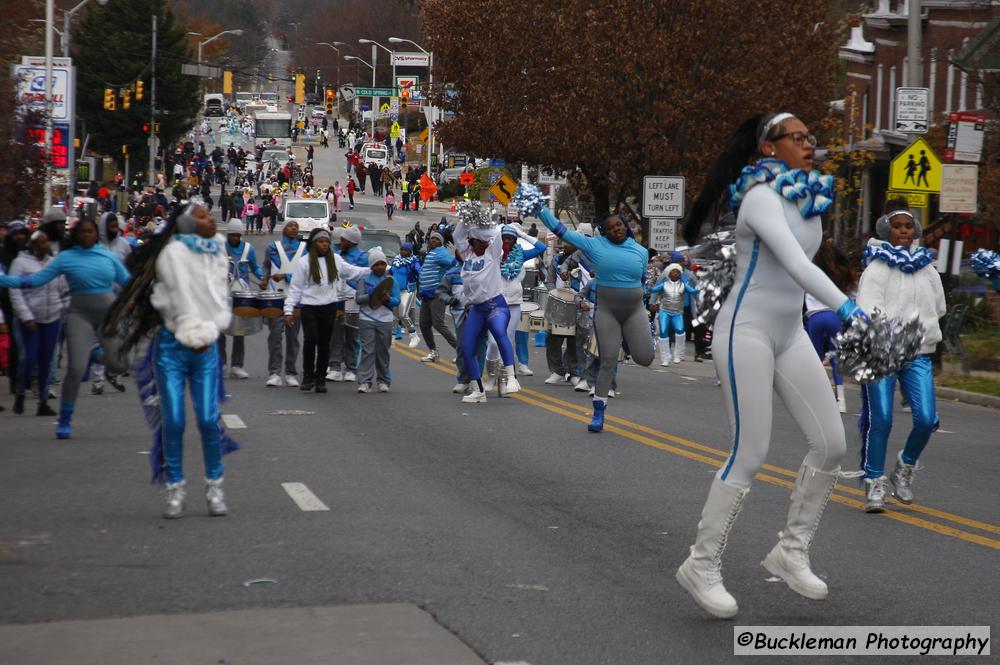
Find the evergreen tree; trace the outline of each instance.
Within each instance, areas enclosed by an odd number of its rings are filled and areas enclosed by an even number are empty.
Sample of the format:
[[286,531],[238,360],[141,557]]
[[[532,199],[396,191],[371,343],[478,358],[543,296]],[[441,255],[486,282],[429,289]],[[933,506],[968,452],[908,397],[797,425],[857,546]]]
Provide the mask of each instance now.
[[[106,6],[91,4],[74,31],[72,43],[74,62],[77,67],[78,116],[86,123],[92,149],[105,154],[120,156],[121,145],[128,145],[133,158],[145,156],[138,168],[148,160],[147,135],[143,133],[143,125],[150,122],[152,15],[158,16],[156,66],[156,122],[160,124],[159,143],[165,147],[173,144],[191,128],[201,106],[199,78],[181,74],[181,64],[194,62],[196,58],[191,52],[183,25],[179,23],[166,0],[110,0]],[[144,98],[137,102],[133,94],[130,109],[124,110],[121,96],[117,96],[115,112],[103,109],[105,87],[134,89],[134,83],[140,80],[144,83]]]

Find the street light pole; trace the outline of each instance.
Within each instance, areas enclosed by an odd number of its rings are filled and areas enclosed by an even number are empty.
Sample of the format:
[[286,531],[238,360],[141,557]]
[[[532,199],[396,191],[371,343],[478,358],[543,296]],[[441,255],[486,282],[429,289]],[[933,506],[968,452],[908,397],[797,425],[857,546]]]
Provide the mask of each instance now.
[[[391,87],[396,87],[396,65],[393,51],[376,41],[368,39],[362,38],[357,41],[363,44],[372,44],[374,48],[376,46],[384,50],[389,53],[392,70],[392,78]],[[373,47],[373,63],[374,61],[374,55],[375,51]]]
[[[372,87],[374,88],[376,83],[375,78],[375,66],[372,64],[356,56],[344,56],[345,60],[353,60],[366,66],[372,70]],[[377,97],[373,96],[372,99],[372,135],[374,140],[375,130],[375,113]],[[373,45],[373,53],[375,52],[375,48]]]
[[47,212],[52,202],[52,182],[51,159],[53,124],[52,119],[53,57],[54,42],[53,38],[54,20],[54,0],[46,0],[45,68],[45,89],[44,100],[45,106],[44,155],[45,180],[44,191],[44,208]]
[[[428,99],[431,100],[431,94],[433,86],[433,53],[426,50],[412,40],[394,37],[388,37],[389,43],[409,43],[428,56]],[[431,113],[427,123],[428,137],[427,171],[429,176],[431,175],[433,146],[433,132],[434,108],[432,100],[430,106]]]

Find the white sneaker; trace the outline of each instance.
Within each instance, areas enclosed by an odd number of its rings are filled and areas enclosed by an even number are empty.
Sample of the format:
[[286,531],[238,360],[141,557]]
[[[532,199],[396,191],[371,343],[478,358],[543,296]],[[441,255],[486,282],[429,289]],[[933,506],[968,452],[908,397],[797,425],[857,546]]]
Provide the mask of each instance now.
[[350,371],[345,371],[343,377],[343,382],[356,382],[357,378],[355,373]]
[[452,393],[457,394],[464,394],[468,388],[469,384],[467,383],[456,383],[452,389]]
[[418,346],[420,342],[420,338],[419,334],[415,333],[410,333],[409,347],[414,348]]
[[295,375],[287,375],[284,377],[285,385],[289,387],[298,387],[300,384]]
[[340,369],[328,371],[326,378],[328,381],[339,382],[344,381],[344,374]]
[[432,362],[436,361],[439,357],[439,353],[435,350],[431,350],[428,354],[420,359],[421,362]]
[[549,377],[544,381],[545,384],[550,385],[555,385],[563,383],[565,380],[565,376],[561,374],[557,373],[551,373]]
[[530,368],[528,365],[519,363],[517,366],[517,374],[523,376],[533,376],[534,372]]
[[569,383],[574,386],[575,386],[579,383],[580,379],[580,378],[575,376],[571,376],[569,379]]
[[231,370],[230,376],[239,379],[249,379],[249,374],[241,367],[233,367]]
[[380,393],[388,393],[389,391],[389,385],[383,382],[378,382],[377,387],[377,391]]
[[369,385],[367,384],[360,384],[356,391],[359,393],[369,393],[371,390]]
[[487,400],[486,392],[478,390],[478,387],[471,392],[463,397],[461,401],[464,403],[485,403]]
[[280,375],[276,374],[271,374],[267,380],[265,385],[269,387],[277,387],[282,385],[282,380]]
[[615,398],[619,393],[617,392],[613,389],[610,389],[608,393],[608,398]]
[[578,392],[587,392],[591,389],[588,383],[585,379],[581,379],[574,387],[574,390]]

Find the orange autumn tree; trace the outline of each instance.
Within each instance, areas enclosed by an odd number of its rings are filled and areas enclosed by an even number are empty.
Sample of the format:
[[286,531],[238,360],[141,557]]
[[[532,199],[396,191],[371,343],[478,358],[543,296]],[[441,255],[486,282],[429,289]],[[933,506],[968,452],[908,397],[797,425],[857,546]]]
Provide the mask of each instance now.
[[694,195],[708,166],[735,125],[755,111],[790,109],[808,123],[821,119],[835,88],[837,35],[818,26],[829,18],[828,4],[761,0],[750,5],[724,0],[623,0],[611,3],[570,0],[552,4],[512,0],[501,3],[425,0],[422,5],[427,44],[435,53],[435,80],[450,88],[436,90],[440,103],[457,114],[437,128],[446,146],[567,170],[579,169],[598,216],[607,212],[614,202],[639,192],[643,174],[687,175],[689,197]]

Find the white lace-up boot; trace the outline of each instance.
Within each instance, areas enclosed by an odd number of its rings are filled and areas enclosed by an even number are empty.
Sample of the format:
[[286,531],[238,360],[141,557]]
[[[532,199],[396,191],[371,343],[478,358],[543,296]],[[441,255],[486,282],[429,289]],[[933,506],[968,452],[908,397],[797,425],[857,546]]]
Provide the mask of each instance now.
[[658,344],[661,360],[660,367],[669,367],[671,359],[670,345],[668,338],[661,338],[658,340]]
[[685,333],[674,333],[674,349],[673,360],[676,365],[683,361],[685,353]]
[[823,513],[840,474],[839,468],[832,472],[823,472],[804,463],[800,468],[791,497],[791,501],[785,528],[780,532],[778,542],[762,562],[762,566],[772,574],[784,580],[792,590],[809,599],[824,600],[829,592],[826,583],[812,572],[810,565],[809,550]]
[[501,397],[508,397],[512,394],[520,391],[521,387],[515,375],[515,367],[511,365],[502,367],[503,376],[500,382],[500,393]]
[[487,360],[486,367],[486,374],[483,378],[483,382],[484,392],[488,394],[493,391],[497,381],[501,365],[501,360]]
[[690,547],[690,555],[679,568],[676,574],[677,581],[694,599],[705,610],[716,617],[731,618],[739,612],[737,602],[724,587],[721,569],[721,560],[729,534],[750,490],[727,484],[715,476],[699,522],[695,543]]

